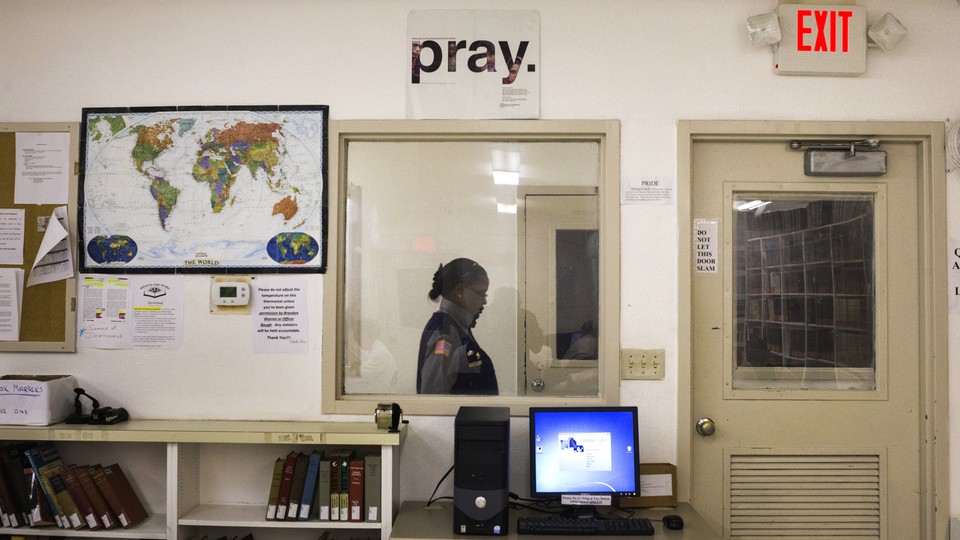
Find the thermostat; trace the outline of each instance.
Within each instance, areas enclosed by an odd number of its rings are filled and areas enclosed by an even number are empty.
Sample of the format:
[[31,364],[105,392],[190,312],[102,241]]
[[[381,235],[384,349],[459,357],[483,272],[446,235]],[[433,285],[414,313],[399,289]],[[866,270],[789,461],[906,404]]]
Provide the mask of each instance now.
[[211,293],[211,303],[216,306],[247,306],[250,300],[250,289],[248,283],[231,281],[212,282]]

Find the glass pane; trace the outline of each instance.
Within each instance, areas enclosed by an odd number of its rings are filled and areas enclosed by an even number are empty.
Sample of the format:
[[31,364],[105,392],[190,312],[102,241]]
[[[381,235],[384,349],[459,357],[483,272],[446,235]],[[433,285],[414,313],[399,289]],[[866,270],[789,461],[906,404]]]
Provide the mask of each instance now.
[[565,359],[596,360],[598,351],[599,313],[599,253],[598,230],[562,230],[557,232],[556,318],[557,322],[557,358]]
[[[519,277],[522,266],[519,241],[522,229],[521,193],[583,192],[594,193],[599,186],[599,145],[594,142],[467,142],[422,140],[404,141],[351,142],[347,148],[348,178],[345,217],[343,352],[343,390],[345,394],[417,394],[418,371],[431,355],[453,360],[460,366],[453,371],[454,386],[437,386],[439,393],[474,393],[465,382],[471,369],[482,364],[492,365],[499,395],[523,395],[523,361],[518,352],[543,346],[525,343],[525,334],[517,329],[522,307]],[[464,282],[460,292],[480,303],[472,309],[483,310],[460,327],[455,340],[424,336],[436,313],[460,302],[454,290],[433,301],[428,297],[437,268],[459,258],[468,258],[482,266],[487,279],[482,286]],[[564,292],[563,307],[551,298],[549,304],[564,321],[576,321],[576,332],[591,313],[596,319],[596,298],[591,305],[581,298],[585,278],[596,288],[596,241],[593,237],[594,269],[582,276],[567,275],[557,286]],[[584,252],[592,239],[563,234],[563,249]],[[541,320],[554,319],[555,313],[536,312]],[[485,361],[475,359],[482,351]]]
[[848,194],[801,195],[781,193],[736,194],[734,201],[735,274],[734,285],[736,339],[734,343],[733,387],[739,389],[874,389],[876,385],[875,284],[874,251],[874,201],[872,195]]

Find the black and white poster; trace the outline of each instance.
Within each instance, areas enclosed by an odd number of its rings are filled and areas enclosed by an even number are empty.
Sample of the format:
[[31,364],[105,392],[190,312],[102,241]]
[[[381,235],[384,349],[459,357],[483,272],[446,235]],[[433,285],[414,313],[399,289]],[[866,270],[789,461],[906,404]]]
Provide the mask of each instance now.
[[408,19],[407,61],[410,69],[405,70],[407,93],[407,118],[416,119],[539,119],[539,12],[524,10],[423,10],[410,12]]

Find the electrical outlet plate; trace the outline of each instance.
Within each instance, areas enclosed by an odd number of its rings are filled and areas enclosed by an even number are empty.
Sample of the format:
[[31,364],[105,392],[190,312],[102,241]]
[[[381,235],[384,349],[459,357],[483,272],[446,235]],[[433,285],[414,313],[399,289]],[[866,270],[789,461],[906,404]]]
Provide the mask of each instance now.
[[664,357],[664,349],[622,349],[620,356],[620,376],[622,380],[661,380],[665,378]]

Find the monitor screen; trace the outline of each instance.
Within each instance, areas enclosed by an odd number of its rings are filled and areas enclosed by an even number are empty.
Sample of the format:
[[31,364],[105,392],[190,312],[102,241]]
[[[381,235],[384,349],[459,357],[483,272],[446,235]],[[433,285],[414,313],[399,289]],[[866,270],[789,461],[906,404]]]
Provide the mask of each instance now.
[[636,407],[531,407],[529,414],[531,495],[535,497],[549,497],[578,494],[589,494],[635,496],[639,494],[638,412]]

